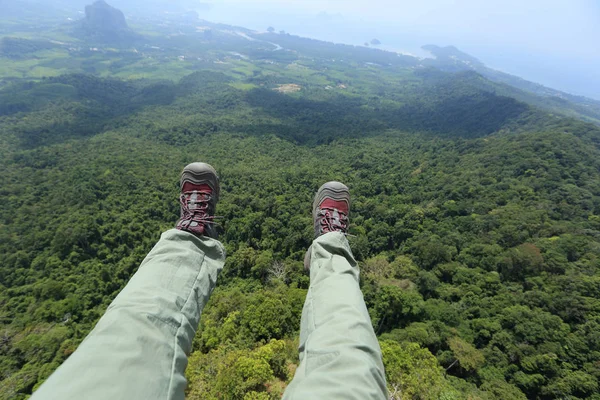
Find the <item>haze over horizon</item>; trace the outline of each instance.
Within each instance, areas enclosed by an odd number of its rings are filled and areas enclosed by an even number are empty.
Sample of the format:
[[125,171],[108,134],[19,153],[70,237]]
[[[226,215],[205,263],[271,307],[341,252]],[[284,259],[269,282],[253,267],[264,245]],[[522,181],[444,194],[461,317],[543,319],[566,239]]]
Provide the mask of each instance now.
[[597,44],[600,34],[600,3],[589,0],[559,1],[530,0],[526,3],[516,0],[480,2],[473,0],[450,1],[438,0],[426,0],[417,4],[384,0],[361,1],[271,0],[221,0],[198,3],[200,18],[211,21],[241,26],[257,30],[265,30],[268,26],[293,34],[329,41],[358,45],[377,37],[382,43],[381,48],[421,56],[428,56],[420,47],[429,43],[444,46],[453,45],[479,59],[488,66],[555,89],[600,100],[600,49]]

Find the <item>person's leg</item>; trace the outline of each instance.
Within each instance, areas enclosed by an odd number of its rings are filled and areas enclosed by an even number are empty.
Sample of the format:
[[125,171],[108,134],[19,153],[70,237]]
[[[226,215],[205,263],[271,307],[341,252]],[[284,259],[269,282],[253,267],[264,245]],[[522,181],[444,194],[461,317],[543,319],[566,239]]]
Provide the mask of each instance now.
[[171,230],[164,233],[158,243],[148,255],[124,290],[118,295],[94,329],[79,347],[55,373],[33,395],[32,400],[103,399],[183,399],[186,382],[184,372],[187,365],[187,359],[202,311],[216,283],[217,276],[224,264],[224,249],[218,241],[179,230]]
[[[284,399],[387,399],[386,381],[381,352],[359,285],[359,270],[345,236],[349,201],[347,206],[331,203],[327,213],[322,209],[326,221],[319,217],[320,205],[327,203],[318,194],[316,199],[315,232],[317,236],[307,254],[307,262],[310,266],[310,286],[303,310],[300,337],[300,364],[293,380],[285,392]],[[347,188],[343,189],[338,193],[337,200],[347,196]],[[336,200],[335,192],[331,197]]]
[[225,249],[214,237],[212,222],[219,189],[216,173],[209,165],[197,163],[186,167],[182,175],[182,213],[176,229],[163,233],[160,240],[142,263],[134,276],[109,307],[94,329],[65,363],[32,395],[31,400],[56,400],[143,399],[183,399],[186,382],[184,373],[201,313],[216,283],[217,277],[224,264]]

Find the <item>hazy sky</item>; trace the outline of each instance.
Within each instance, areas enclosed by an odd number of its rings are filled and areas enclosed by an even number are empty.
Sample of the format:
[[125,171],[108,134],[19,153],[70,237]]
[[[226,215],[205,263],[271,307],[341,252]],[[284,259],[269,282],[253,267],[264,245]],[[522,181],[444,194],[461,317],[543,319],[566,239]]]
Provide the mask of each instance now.
[[213,5],[210,11],[202,11],[202,17],[208,20],[264,30],[269,26],[295,34],[339,42],[358,44],[376,37],[382,41],[388,48],[423,55],[419,48],[423,44],[454,45],[483,61],[487,65],[557,89],[600,99],[600,0],[420,0],[416,1],[364,0],[336,0],[330,1],[300,0],[203,0]]

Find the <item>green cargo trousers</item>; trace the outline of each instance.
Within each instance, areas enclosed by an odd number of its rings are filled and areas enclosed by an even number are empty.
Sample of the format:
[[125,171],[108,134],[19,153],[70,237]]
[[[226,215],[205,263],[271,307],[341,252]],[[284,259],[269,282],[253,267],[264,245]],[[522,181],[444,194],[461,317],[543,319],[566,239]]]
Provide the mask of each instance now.
[[[186,386],[185,369],[201,313],[215,287],[218,275],[224,265],[225,253],[223,246],[216,240],[173,229],[164,233],[128,284],[112,303],[93,330],[79,347],[33,395],[30,400],[123,400],[184,399]],[[311,281],[302,316],[300,354],[301,363],[292,382],[285,393],[284,399],[387,399],[384,369],[379,346],[358,283],[358,269],[344,234],[333,232],[317,238],[311,247]]]

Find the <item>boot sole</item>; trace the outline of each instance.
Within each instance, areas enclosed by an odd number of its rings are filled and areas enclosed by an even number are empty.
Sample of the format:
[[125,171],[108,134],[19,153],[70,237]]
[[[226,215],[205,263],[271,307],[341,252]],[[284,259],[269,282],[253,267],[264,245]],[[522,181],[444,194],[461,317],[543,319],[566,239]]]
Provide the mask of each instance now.
[[201,162],[197,162],[188,165],[182,170],[180,182],[182,188],[185,182],[190,182],[194,184],[208,184],[213,190],[213,198],[218,199],[220,191],[219,179],[216,170],[211,165]]

